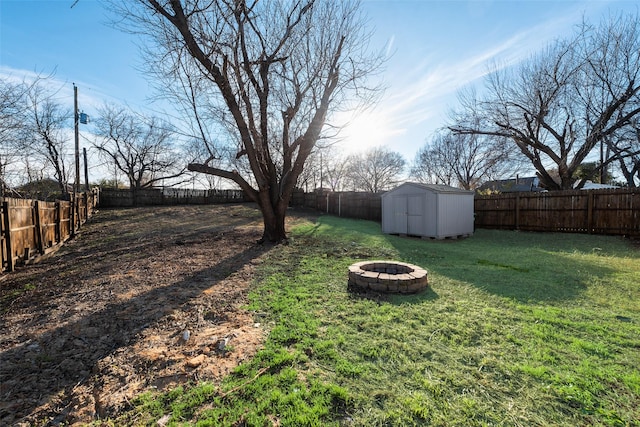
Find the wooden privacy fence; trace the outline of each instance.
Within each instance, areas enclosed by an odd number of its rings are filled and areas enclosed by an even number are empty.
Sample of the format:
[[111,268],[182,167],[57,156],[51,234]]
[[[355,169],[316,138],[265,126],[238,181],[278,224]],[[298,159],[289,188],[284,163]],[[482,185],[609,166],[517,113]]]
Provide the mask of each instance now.
[[220,190],[212,189],[208,190],[192,189],[166,188],[153,188],[151,189],[143,189],[133,192],[129,189],[102,189],[100,193],[100,207],[124,207],[158,205],[178,205],[230,203],[249,201],[242,190]]
[[338,216],[351,218],[371,220],[380,222],[382,209],[381,204],[381,193],[357,192],[340,192],[318,191],[310,193],[305,193],[302,191],[294,191],[291,202],[291,206],[302,206],[311,208]]
[[[603,190],[577,190],[541,193],[506,193],[488,196],[476,196],[474,202],[475,228],[516,229],[526,231],[589,233],[596,234],[640,236],[640,189],[607,189]],[[339,216],[377,221],[381,221],[381,194],[361,192],[339,192],[319,191],[308,193],[301,191],[294,191],[291,202],[291,206],[304,206]]]
[[640,236],[640,189],[575,190],[541,193],[509,193],[487,196],[475,196],[475,228],[485,228],[510,229],[530,231],[568,232],[615,235]]
[[71,197],[71,201],[61,201],[49,202],[34,200],[6,198],[1,199],[0,218],[0,252],[2,264],[1,271],[13,271],[16,264],[26,262],[35,257],[50,253],[75,233],[78,229],[91,215],[98,201],[98,193],[85,193]]

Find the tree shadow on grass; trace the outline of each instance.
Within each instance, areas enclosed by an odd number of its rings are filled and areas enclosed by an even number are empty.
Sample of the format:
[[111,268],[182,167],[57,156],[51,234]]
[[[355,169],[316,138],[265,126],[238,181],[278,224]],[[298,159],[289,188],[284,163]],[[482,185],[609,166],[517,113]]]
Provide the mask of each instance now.
[[[189,245],[220,240],[229,232],[239,227],[254,223],[259,217],[259,211],[244,205],[236,205],[229,207],[231,214],[223,221],[202,221],[207,214],[222,215],[220,206],[213,207],[209,206],[149,207],[117,209],[107,209],[102,211],[80,230],[80,237],[69,241],[52,257],[33,265],[18,268],[16,272],[8,275],[2,284],[2,291],[0,297],[0,314],[16,304],[20,305],[20,301],[13,302],[23,296],[25,290],[43,285],[52,286],[71,279],[77,282],[87,279],[123,270],[136,264],[153,254],[176,245]],[[27,294],[23,304],[31,304]]]
[[[267,248],[255,247],[221,261],[212,266],[196,272],[193,276],[124,301],[114,303],[77,321],[69,323],[11,348],[0,353],[0,419],[11,412],[18,417],[30,415],[42,402],[89,379],[91,370],[98,361],[120,348],[128,345],[149,325],[168,315],[175,309],[196,299],[203,291],[241,268],[248,261],[261,255]],[[156,301],[152,307],[146,305],[149,300]],[[226,275],[220,275],[219,271],[225,271]],[[110,322],[105,322],[105,318],[111,318]],[[38,385],[37,389],[33,389],[34,384]],[[25,384],[30,388],[25,390]]]
[[[522,233],[505,231],[481,230],[468,239],[442,241],[386,236],[386,240],[398,251],[402,259],[424,267],[429,271],[432,284],[436,290],[440,286],[455,286],[456,282],[466,283],[490,293],[522,302],[553,301],[566,301],[576,299],[582,295],[594,277],[603,277],[612,274],[615,270],[600,263],[596,265],[581,255],[590,253],[589,244],[593,242],[593,236],[571,236],[549,233]],[[607,255],[617,255],[615,249]]]
[[424,302],[431,302],[436,300],[440,298],[440,295],[429,285],[428,287],[417,293],[413,294],[396,294],[390,295],[389,299],[391,303],[395,305],[412,304],[418,304]]
[[608,266],[605,259],[600,262],[594,262],[594,256],[638,257],[628,246],[612,237],[563,233],[542,233],[479,229],[473,236],[463,239],[432,240],[381,234],[380,223],[360,220],[349,220],[333,217],[320,217],[320,221],[332,227],[343,228],[344,234],[355,233],[362,236],[363,242],[370,241],[383,242],[397,252],[397,260],[419,265],[429,272],[430,289],[438,294],[443,294],[438,290],[462,284],[468,284],[490,293],[522,302],[551,301],[569,301],[580,297],[595,278],[604,278],[616,272]]

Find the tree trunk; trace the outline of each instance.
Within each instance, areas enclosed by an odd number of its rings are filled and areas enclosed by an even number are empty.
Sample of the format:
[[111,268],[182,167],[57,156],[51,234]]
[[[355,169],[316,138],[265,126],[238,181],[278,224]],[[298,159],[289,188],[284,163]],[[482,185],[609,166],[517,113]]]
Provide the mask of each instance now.
[[[171,24],[161,26],[164,30],[159,40],[166,44],[170,57],[178,58],[187,53],[198,64],[197,71],[217,88],[223,104],[221,108],[231,116],[220,119],[222,124],[233,126],[238,140],[236,159],[245,157],[253,179],[241,176],[231,164],[212,168],[207,164],[214,156],[202,164],[189,164],[189,170],[206,173],[234,181],[250,199],[257,203],[263,215],[264,231],[260,242],[286,242],[285,219],[289,200],[306,161],[319,138],[331,105],[339,96],[334,96],[334,91],[359,90],[361,79],[378,66],[378,57],[367,58],[364,63],[359,60],[359,42],[352,45],[348,38],[359,36],[356,5],[337,6],[338,2],[319,2],[315,0],[291,2],[278,3],[237,1],[211,2],[202,8],[195,2],[145,0],[150,13]],[[202,34],[224,34],[224,40],[209,39]],[[173,83],[176,73],[170,66],[167,74]],[[275,9],[285,19],[269,18]],[[191,95],[187,94],[190,106],[197,117]],[[144,25],[150,25],[153,21],[143,16]],[[342,62],[349,71],[342,74]],[[351,52],[343,56],[343,47]],[[217,98],[212,108],[218,109]]]
[[274,204],[266,191],[261,193],[257,202],[262,213],[264,226],[262,238],[259,241],[259,243],[279,243],[286,242],[287,238],[285,226],[286,211],[288,206],[288,202],[290,198],[290,194],[282,194]]
[[272,215],[265,215],[263,211],[263,218],[264,226],[263,235],[259,242],[262,243],[268,242],[275,243],[281,243],[287,241],[285,226],[285,214],[276,210],[275,210]]

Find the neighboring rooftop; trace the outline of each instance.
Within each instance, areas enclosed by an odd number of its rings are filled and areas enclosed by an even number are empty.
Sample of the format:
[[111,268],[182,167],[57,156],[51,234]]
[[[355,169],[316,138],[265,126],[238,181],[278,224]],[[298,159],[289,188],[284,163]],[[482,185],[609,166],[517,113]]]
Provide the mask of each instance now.
[[546,190],[540,186],[539,178],[534,176],[535,177],[517,177],[514,179],[510,179],[487,181],[475,190],[481,192],[484,191],[488,191],[504,193],[515,192],[541,192]]

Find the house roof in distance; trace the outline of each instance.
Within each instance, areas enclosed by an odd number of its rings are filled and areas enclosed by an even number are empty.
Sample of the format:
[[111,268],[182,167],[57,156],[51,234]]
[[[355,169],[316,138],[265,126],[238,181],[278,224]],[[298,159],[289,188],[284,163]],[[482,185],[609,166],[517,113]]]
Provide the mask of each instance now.
[[[595,183],[589,180],[587,180],[581,188],[583,190],[604,189],[614,189],[621,188],[618,186],[609,184],[605,184]],[[578,184],[579,180],[575,183]]]
[[503,193],[516,192],[540,192],[546,190],[539,186],[539,178],[534,176],[535,177],[518,177],[514,179],[508,179],[488,181],[482,184],[476,191],[482,191],[489,190]]

